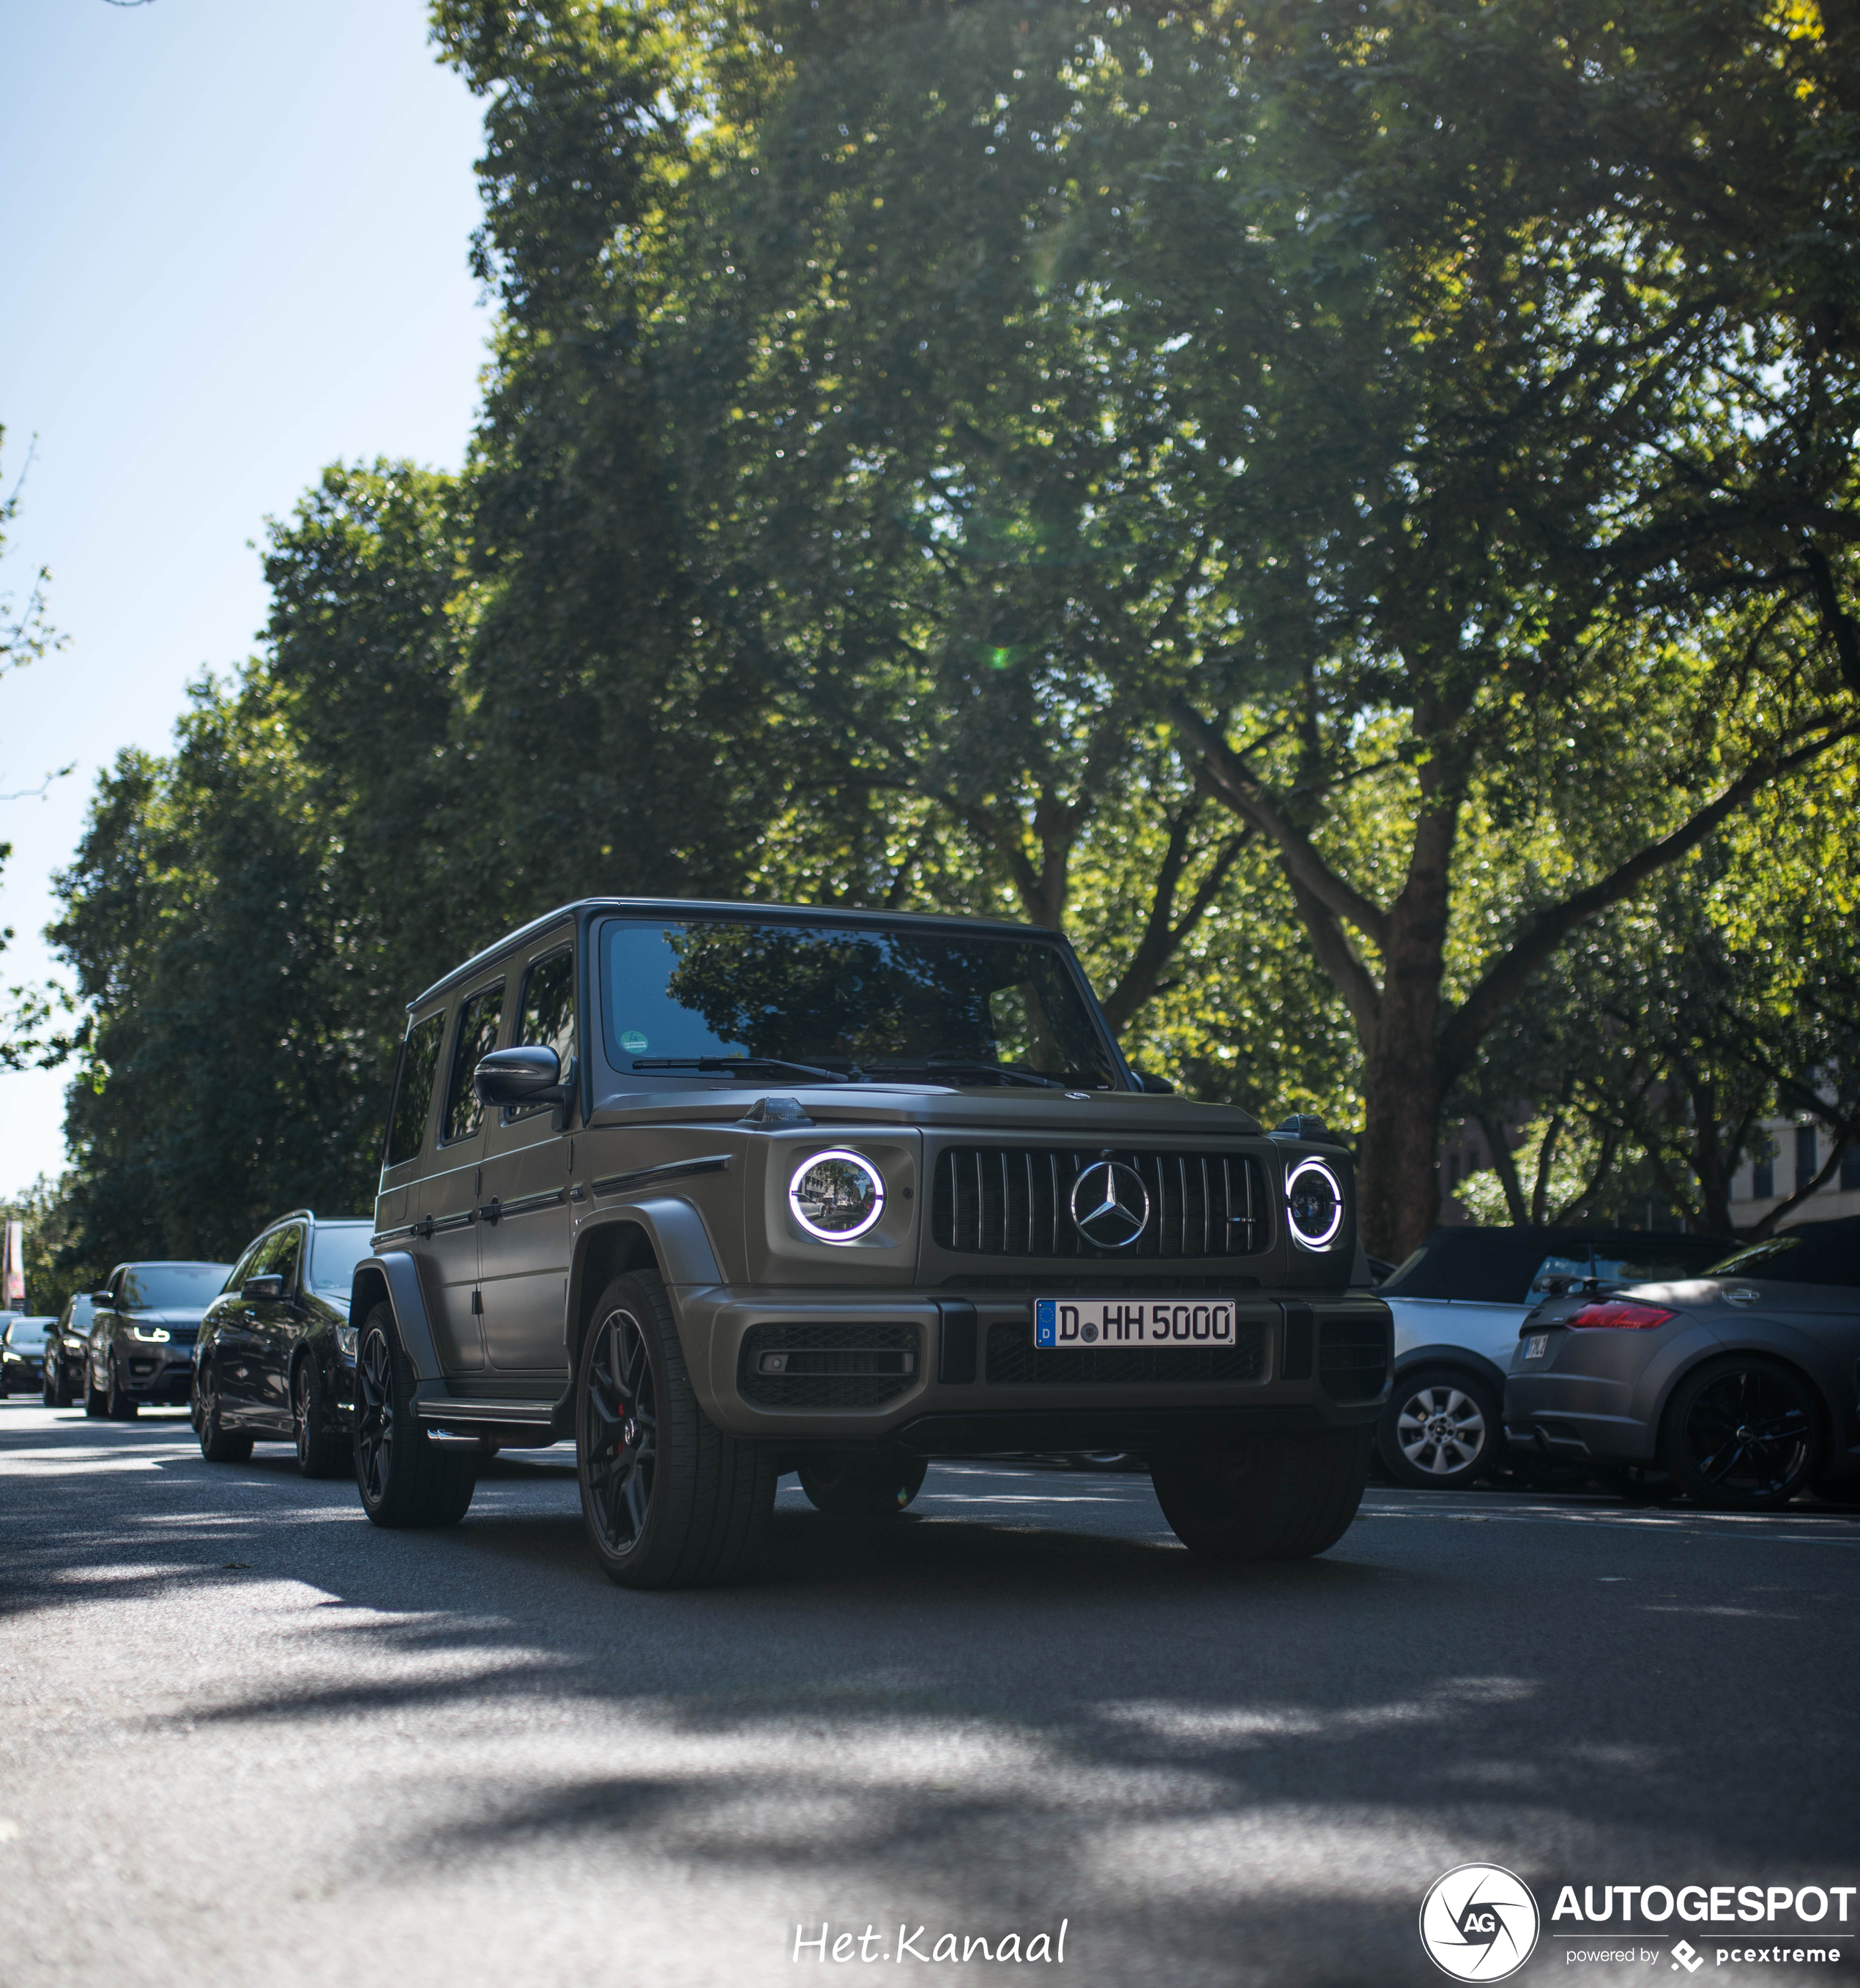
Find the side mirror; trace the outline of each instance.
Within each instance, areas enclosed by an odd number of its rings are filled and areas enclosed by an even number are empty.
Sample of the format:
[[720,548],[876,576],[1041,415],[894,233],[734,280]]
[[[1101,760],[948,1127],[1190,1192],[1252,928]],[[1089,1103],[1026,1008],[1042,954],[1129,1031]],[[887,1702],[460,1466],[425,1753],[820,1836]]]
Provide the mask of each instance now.
[[506,1107],[564,1101],[560,1060],[554,1049],[543,1046],[529,1046],[494,1051],[479,1061],[474,1072],[474,1090],[479,1101],[489,1107]]
[[265,1273],[250,1276],[245,1280],[241,1287],[241,1298],[249,1300],[280,1300],[284,1295],[285,1280],[281,1274]]
[[110,1293],[107,1289],[94,1291],[89,1295],[93,1306],[106,1306],[111,1303]]
[[1131,1066],[1131,1073],[1140,1090],[1147,1094],[1174,1094],[1175,1087],[1166,1079]]

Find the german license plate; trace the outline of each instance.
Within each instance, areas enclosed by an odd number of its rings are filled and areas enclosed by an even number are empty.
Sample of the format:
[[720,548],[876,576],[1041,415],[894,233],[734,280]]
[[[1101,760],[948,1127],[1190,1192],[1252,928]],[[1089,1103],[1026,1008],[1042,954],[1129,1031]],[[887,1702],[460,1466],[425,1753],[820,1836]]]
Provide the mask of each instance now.
[[1080,1300],[1041,1298],[1034,1305],[1033,1342],[1037,1348],[1061,1348],[1095,1345],[1182,1347],[1233,1347],[1236,1343],[1236,1307],[1234,1300]]
[[1543,1358],[1546,1354],[1548,1341],[1547,1334],[1531,1335],[1526,1341],[1524,1357],[1527,1361]]

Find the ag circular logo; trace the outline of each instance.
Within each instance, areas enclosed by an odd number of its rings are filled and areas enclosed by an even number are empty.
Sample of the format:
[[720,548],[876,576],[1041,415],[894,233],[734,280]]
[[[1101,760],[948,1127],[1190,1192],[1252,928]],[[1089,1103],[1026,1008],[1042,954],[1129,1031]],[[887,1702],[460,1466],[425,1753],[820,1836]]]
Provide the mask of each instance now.
[[1429,1956],[1442,1971],[1459,1981],[1496,1982],[1521,1969],[1534,1949],[1540,1929],[1539,1912],[1530,1890],[1516,1875],[1502,1867],[1473,1862],[1450,1870],[1436,1881],[1424,1898],[1419,1923],[1422,1942]]
[[1089,1165],[1075,1178],[1070,1199],[1070,1213],[1077,1231],[1089,1243],[1102,1249],[1121,1249],[1136,1241],[1147,1227],[1151,1212],[1150,1195],[1137,1170],[1125,1163],[1104,1159]]

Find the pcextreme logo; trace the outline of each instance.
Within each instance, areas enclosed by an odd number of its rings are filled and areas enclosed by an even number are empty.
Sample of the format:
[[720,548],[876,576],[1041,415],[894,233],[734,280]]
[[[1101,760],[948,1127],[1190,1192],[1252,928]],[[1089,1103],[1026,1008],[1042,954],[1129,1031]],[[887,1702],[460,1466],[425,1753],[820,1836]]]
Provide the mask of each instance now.
[[1530,1888],[1513,1872],[1500,1866],[1472,1862],[1449,1871],[1434,1882],[1423,1899],[1419,1920],[1420,1939],[1431,1959],[1455,1980],[1493,1983],[1503,1980],[1522,1967],[1536,1947],[1540,1927],[1539,1912]]

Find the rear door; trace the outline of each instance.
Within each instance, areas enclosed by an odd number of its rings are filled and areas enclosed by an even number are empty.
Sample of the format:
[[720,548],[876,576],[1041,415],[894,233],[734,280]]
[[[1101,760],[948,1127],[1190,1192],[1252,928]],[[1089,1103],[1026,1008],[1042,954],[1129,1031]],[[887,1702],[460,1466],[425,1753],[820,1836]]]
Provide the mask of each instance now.
[[[566,1361],[564,1325],[573,1219],[567,1196],[567,1133],[557,1130],[558,1107],[543,1105],[498,1111],[486,1128],[479,1239],[484,1330],[489,1363],[500,1372],[536,1378],[566,1379]],[[566,1077],[576,1057],[573,931],[563,931],[541,943],[523,964],[510,1043],[553,1047]]]
[[416,1188],[416,1253],[421,1263],[423,1290],[447,1371],[479,1372],[486,1364],[479,1295],[479,1243],[478,1222],[485,1148],[484,1115],[471,1082],[477,1062],[496,1046],[502,1017],[506,983],[501,975],[468,989],[458,1003],[441,1103],[435,1161]]

